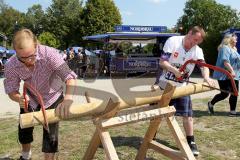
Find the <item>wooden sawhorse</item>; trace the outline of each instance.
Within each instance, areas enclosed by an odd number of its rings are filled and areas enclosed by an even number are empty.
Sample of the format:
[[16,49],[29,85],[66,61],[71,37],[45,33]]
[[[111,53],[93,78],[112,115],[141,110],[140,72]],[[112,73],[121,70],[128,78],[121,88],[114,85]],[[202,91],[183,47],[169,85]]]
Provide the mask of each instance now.
[[[170,158],[176,160],[176,159],[183,160],[181,159],[196,160],[188,144],[186,139],[179,126],[174,116],[175,110],[174,106],[169,106],[169,103],[176,87],[168,83],[160,100],[157,105],[140,107],[134,109],[129,112],[119,111],[119,102],[115,103],[110,99],[106,108],[102,115],[98,116],[93,119],[93,123],[95,124],[96,128],[95,132],[85,153],[83,160],[92,160],[100,144],[102,144],[106,155],[106,160],[119,160],[117,153],[114,146],[110,135],[107,129],[114,127],[131,123],[135,123],[139,121],[143,121],[150,120],[150,124],[145,136],[136,156],[136,160],[144,160],[148,149],[152,149]],[[175,150],[157,142],[153,140],[154,136],[158,129],[160,124],[164,119],[167,121],[167,124],[170,129],[173,136],[180,150]],[[122,113],[125,117],[131,117],[129,118],[122,119]],[[86,97],[88,102],[90,98]]]

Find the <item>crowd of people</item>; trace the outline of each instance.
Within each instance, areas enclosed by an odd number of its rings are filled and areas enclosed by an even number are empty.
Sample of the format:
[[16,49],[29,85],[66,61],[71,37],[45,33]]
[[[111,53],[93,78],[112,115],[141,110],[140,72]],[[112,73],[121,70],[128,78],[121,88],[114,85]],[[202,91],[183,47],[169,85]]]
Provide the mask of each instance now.
[[[77,50],[72,47],[68,49],[63,51],[62,56],[72,71],[73,70],[78,76],[78,78],[85,78],[87,73],[90,77],[94,77],[97,75],[102,76],[100,75],[109,76],[110,74],[110,60],[111,56],[108,53],[101,50],[97,53],[92,52],[90,56],[85,53],[85,48],[79,47],[77,47]],[[0,54],[0,77],[4,76],[3,71],[4,73],[4,66],[8,60],[10,58],[6,56],[6,52],[4,52]]]
[[75,48],[70,48],[67,54],[67,50],[64,50],[64,59],[67,63],[71,70],[73,70],[78,76],[82,78],[85,77],[86,70],[88,66],[90,63],[90,58],[86,55],[85,50],[84,48],[79,48],[76,53],[74,49]]
[[110,55],[102,50],[98,52],[100,53],[90,53],[95,55],[87,55],[85,51],[86,51],[85,48],[78,48],[77,51],[72,47],[68,50],[64,50],[63,57],[63,58],[67,63],[71,70],[72,70],[77,74],[79,78],[84,78],[86,77],[86,73],[93,76],[93,73],[95,76],[98,75],[102,76],[101,75],[105,74],[105,76],[109,76],[110,74]]
[[3,77],[4,66],[8,60],[7,54],[5,50],[4,52],[0,54],[0,77]]

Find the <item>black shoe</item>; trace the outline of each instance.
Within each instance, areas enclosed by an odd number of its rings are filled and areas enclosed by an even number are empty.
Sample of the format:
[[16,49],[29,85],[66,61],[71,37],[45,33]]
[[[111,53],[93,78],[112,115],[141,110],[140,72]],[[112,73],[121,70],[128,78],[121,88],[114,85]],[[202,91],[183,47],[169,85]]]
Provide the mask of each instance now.
[[189,145],[190,148],[194,156],[198,156],[199,155],[199,151],[198,151],[196,143],[192,141]]
[[17,160],[31,160],[31,158],[29,159],[24,159],[21,155],[20,158]]
[[229,116],[230,117],[235,117],[240,116],[240,114],[238,113],[231,113],[230,111]]
[[214,111],[213,106],[209,100],[208,105],[208,113],[210,114],[214,114]]

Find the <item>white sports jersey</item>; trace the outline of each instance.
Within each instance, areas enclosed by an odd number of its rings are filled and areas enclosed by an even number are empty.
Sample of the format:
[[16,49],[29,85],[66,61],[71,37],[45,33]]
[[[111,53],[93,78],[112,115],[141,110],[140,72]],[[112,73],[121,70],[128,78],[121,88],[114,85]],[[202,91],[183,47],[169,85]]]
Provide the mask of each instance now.
[[[170,54],[169,63],[177,68],[180,68],[186,61],[191,59],[196,60],[204,60],[204,57],[202,49],[198,46],[197,45],[193,47],[188,51],[185,51],[184,47],[183,46],[183,42],[184,36],[172,36],[174,37],[170,37],[166,42],[163,49],[164,51],[164,53],[168,53]],[[175,75],[173,73],[166,70],[164,70],[159,80],[160,80],[160,86],[161,88],[165,88],[165,84],[167,83],[161,83],[161,82],[165,82],[169,80],[174,81],[175,85],[178,86],[182,86],[186,85],[186,82],[180,82],[176,81]],[[195,64],[191,64],[187,65],[185,70],[184,72],[188,74],[190,76],[195,66]]]

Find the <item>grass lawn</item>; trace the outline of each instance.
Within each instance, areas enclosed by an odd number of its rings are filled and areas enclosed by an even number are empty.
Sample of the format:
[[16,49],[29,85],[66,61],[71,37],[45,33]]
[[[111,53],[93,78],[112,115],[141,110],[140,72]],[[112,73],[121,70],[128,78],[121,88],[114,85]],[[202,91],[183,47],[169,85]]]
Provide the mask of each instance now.
[[[197,159],[202,160],[240,160],[240,117],[228,117],[229,106],[227,101],[219,102],[221,103],[215,105],[215,115],[210,117],[206,110],[207,99],[193,100],[194,112],[195,116],[194,120],[195,134],[197,144],[200,151],[200,154]],[[87,148],[89,142],[95,129],[91,121],[83,121],[72,120],[68,121],[62,121],[60,124],[59,147],[58,160],[81,160]],[[136,154],[141,142],[149,124],[149,121],[146,121],[118,127],[109,130],[118,155],[120,159],[125,160],[135,159]],[[18,159],[21,147],[20,146],[17,139],[17,125],[18,121],[17,118],[0,118],[0,157],[8,156],[12,159]],[[32,144],[33,159],[35,160],[42,159],[41,145],[42,131],[42,126],[36,126],[34,132],[34,141]],[[176,145],[165,122],[163,122],[160,127],[157,136],[157,140],[166,145],[175,149]],[[151,150],[148,150],[147,156],[149,160],[163,159],[165,160],[169,159]],[[95,159],[100,160],[106,159],[102,148],[100,147],[95,155]],[[181,118],[177,118],[177,119],[182,128]]]

